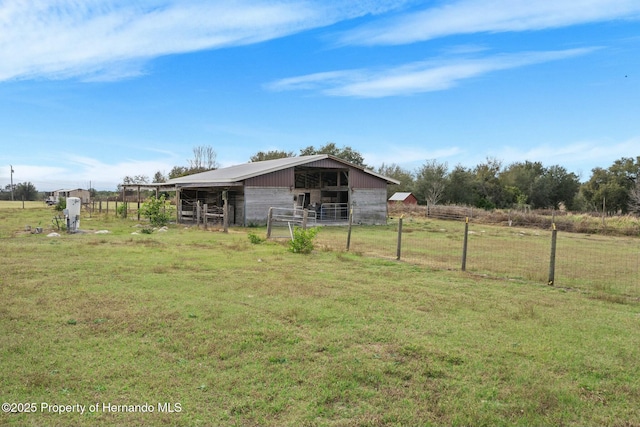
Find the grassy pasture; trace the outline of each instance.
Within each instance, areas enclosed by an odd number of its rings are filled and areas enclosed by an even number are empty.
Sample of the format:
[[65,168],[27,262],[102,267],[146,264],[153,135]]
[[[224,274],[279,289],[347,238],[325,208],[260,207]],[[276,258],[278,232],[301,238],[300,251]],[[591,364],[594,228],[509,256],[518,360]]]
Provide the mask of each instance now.
[[[0,392],[3,402],[36,403],[36,413],[0,413],[0,425],[349,425],[640,425],[640,305],[630,298],[623,304],[587,293],[535,284],[527,280],[488,279],[455,271],[436,271],[411,263],[363,256],[368,250],[341,251],[321,249],[308,256],[289,253],[281,243],[250,244],[245,229],[231,229],[230,234],[173,226],[165,233],[131,235],[137,222],[102,216],[81,219],[82,230],[110,230],[110,234],[67,234],[54,238],[24,232],[24,225],[51,224],[52,208],[18,210],[0,209]],[[85,405],[85,414],[42,411],[43,405]],[[118,405],[151,405],[155,412],[118,412],[107,409]],[[438,224],[414,226],[434,229],[443,240],[451,240]],[[319,242],[338,231],[327,228],[320,231]],[[362,228],[356,239],[363,239],[375,229]]]
[[[623,301],[628,299],[636,301],[640,298],[640,240],[636,237],[579,234],[559,231],[557,239],[555,281],[556,286],[587,292],[593,297],[611,298]],[[469,229],[466,271],[475,274],[544,283],[548,282],[551,244],[551,230],[470,223]],[[406,218],[403,222],[402,249],[401,259],[414,264],[436,269],[461,270],[461,265],[465,224],[461,221],[448,221],[420,218]],[[360,254],[396,260],[398,220],[394,220],[385,226],[369,226],[353,227],[350,251]],[[328,227],[319,235],[319,244],[334,250],[345,250],[347,237],[346,230],[340,227]]]

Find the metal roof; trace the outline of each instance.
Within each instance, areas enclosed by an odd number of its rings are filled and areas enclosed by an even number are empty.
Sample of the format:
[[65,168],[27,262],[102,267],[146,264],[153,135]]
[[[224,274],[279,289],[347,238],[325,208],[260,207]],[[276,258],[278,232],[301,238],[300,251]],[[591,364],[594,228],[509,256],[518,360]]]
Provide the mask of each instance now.
[[303,165],[328,158],[347,166],[359,169],[366,173],[386,181],[393,184],[400,184],[397,180],[381,175],[328,154],[318,154],[316,155],[291,157],[278,159],[247,163],[209,171],[193,174],[168,180],[164,185],[174,185],[179,186],[199,184],[209,186],[217,184],[237,184],[247,179],[297,166]]
[[392,201],[403,201],[407,198],[413,193],[410,192],[396,192],[387,200]]

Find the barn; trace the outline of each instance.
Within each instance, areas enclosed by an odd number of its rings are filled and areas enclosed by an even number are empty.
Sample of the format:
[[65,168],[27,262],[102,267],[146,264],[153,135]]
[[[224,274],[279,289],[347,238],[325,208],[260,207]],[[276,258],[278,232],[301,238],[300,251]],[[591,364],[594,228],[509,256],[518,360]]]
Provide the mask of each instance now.
[[408,205],[417,205],[418,201],[416,197],[410,192],[396,192],[388,200],[390,204],[396,204],[396,203]]
[[178,208],[178,222],[192,221],[197,207],[207,205],[207,215],[214,215],[220,212],[225,199],[228,204],[228,220],[231,225],[248,226],[266,224],[270,208],[290,209],[294,208],[307,209],[319,223],[348,221],[349,210],[353,208],[353,221],[364,224],[386,224],[387,210],[387,186],[399,182],[328,154],[292,157],[242,164],[172,179],[163,184],[164,188],[171,187],[175,189]]

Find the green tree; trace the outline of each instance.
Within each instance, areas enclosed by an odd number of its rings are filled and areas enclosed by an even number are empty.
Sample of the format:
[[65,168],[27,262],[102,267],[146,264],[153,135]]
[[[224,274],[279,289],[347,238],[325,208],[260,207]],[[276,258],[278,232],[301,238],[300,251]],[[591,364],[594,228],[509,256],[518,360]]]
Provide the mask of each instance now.
[[377,170],[377,173],[396,180],[400,181],[400,185],[387,186],[387,199],[396,192],[409,192],[413,191],[414,183],[414,176],[412,172],[406,169],[405,169],[394,163],[387,165],[383,163]]
[[254,162],[284,158],[295,157],[295,153],[291,151],[271,150],[266,152],[260,151],[252,156],[250,158],[250,162]]
[[555,165],[545,169],[543,174],[535,179],[531,192],[530,199],[533,208],[551,208],[558,209],[563,203],[568,209],[572,209],[576,194],[578,193],[580,186],[578,177],[573,173],[568,173],[565,168]]
[[167,181],[167,180],[166,176],[160,171],[157,171],[154,175],[152,182],[155,183],[163,183]]
[[443,201],[454,204],[463,205],[474,205],[475,197],[474,189],[475,175],[473,171],[459,164],[455,166],[453,170],[448,174]]
[[171,179],[177,178],[183,176],[190,175],[189,168],[188,168],[184,166],[174,166],[169,173],[168,177]]
[[448,168],[447,163],[441,163],[434,159],[425,162],[417,171],[414,186],[414,193],[420,202],[425,202],[430,205],[437,205],[443,198],[447,182],[447,178]]
[[19,200],[32,201],[37,200],[38,196],[38,192],[35,186],[30,182],[24,182],[16,185],[15,187],[14,196],[15,200]]
[[599,167],[592,170],[592,174],[590,178],[580,189],[581,194],[587,202],[590,208],[598,210],[604,208],[609,213],[613,213],[620,212],[624,213],[628,212],[631,193],[635,184],[640,176],[640,155],[636,159],[628,158],[622,158],[614,162],[607,170]]
[[499,176],[502,166],[502,162],[494,158],[487,158],[485,162],[478,165],[474,168],[474,188],[476,197],[475,206],[486,209],[502,208],[509,204],[505,202],[505,197],[504,189],[500,183]]
[[629,196],[629,212],[630,212],[636,215],[640,215],[640,180],[636,179],[634,185],[631,190]]
[[505,190],[505,203],[517,204],[521,206],[525,204],[530,203],[535,181],[544,174],[546,170],[540,162],[534,162],[526,161],[524,162],[516,162],[509,165],[499,174],[499,180],[500,184]]
[[329,154],[356,165],[368,168],[365,164],[363,156],[359,152],[348,146],[338,148],[335,143],[331,142],[317,149],[313,146],[309,146],[301,150],[299,155],[303,156],[319,154]]

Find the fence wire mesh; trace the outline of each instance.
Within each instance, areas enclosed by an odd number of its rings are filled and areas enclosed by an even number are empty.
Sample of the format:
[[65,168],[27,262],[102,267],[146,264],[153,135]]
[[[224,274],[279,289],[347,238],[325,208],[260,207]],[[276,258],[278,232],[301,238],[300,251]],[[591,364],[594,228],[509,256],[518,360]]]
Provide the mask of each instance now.
[[[557,231],[554,285],[568,290],[572,289],[633,299],[640,299],[640,240],[636,237],[619,237],[590,235]],[[400,243],[400,260],[433,269],[462,270],[462,264],[465,221],[458,215],[449,219],[427,218],[393,218],[384,226],[352,226],[349,251],[356,254],[397,260],[399,239]],[[471,219],[468,228],[466,262],[466,271],[470,273],[547,284],[550,277],[552,230],[515,226],[474,223]],[[323,227],[317,238],[318,245],[336,250],[346,250],[348,227],[344,226]],[[402,220],[402,234],[398,232]]]

